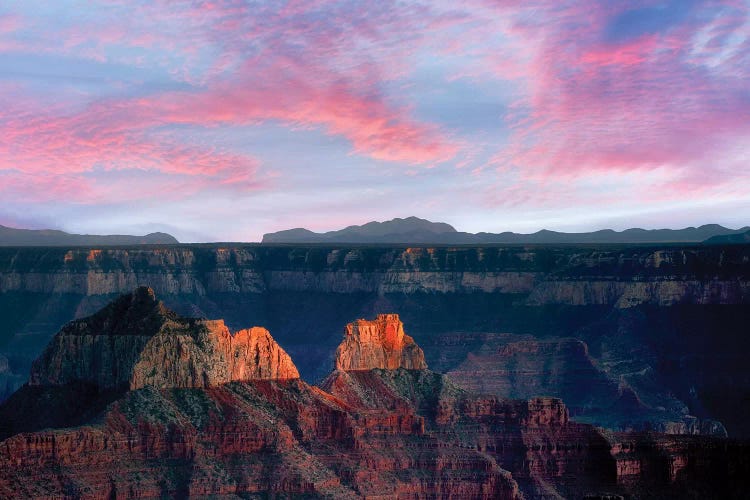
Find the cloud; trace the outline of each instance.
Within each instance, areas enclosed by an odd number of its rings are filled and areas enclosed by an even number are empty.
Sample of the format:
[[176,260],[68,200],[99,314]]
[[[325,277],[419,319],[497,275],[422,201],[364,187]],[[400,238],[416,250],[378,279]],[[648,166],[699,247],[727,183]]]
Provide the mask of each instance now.
[[[694,44],[690,41],[701,29],[722,19],[721,25],[735,36],[745,37],[746,26],[736,21],[726,22],[726,18],[747,19],[747,8],[717,9],[716,2],[708,2],[674,18],[665,13],[654,16],[650,9],[643,26],[623,28],[623,18],[630,25],[643,19],[644,13],[619,9],[609,3],[589,2],[531,2],[539,20],[533,25],[516,24],[515,43],[533,46],[520,78],[528,90],[515,102],[519,111],[509,149],[497,155],[496,162],[526,170],[531,175],[568,176],[604,171],[621,171],[663,168],[703,170],[728,138],[750,135],[750,102],[745,88],[739,82],[750,77],[750,70],[726,60],[723,72],[693,64]],[[527,7],[520,7],[513,15],[523,19]],[[537,35],[541,26],[544,36]]]
[[[265,5],[253,6],[231,1],[205,2],[175,2],[136,3],[136,15],[121,16],[125,4],[107,1],[80,20],[62,23],[58,33],[39,33],[28,42],[28,49],[105,62],[107,66],[84,66],[90,71],[131,64],[165,66],[176,81],[188,83],[192,89],[153,91],[142,96],[118,95],[96,98],[78,110],[59,112],[28,101],[5,111],[0,130],[6,139],[0,146],[0,168],[15,168],[27,173],[78,174],[99,167],[106,169],[131,168],[202,177],[207,184],[245,189],[258,187],[259,161],[247,155],[167,141],[159,129],[187,125],[209,128],[220,126],[250,126],[268,121],[278,121],[297,128],[317,128],[349,140],[354,153],[385,161],[422,165],[450,160],[459,148],[437,125],[418,121],[411,117],[409,107],[389,99],[381,89],[382,78],[390,78],[395,68],[386,58],[398,51],[397,44],[425,9],[414,7],[393,16],[385,8],[370,10],[351,2],[306,5],[294,4],[275,9]],[[132,89],[133,73],[119,83]],[[60,36],[60,44],[50,41]]]
[[0,196],[7,205],[3,208],[7,210],[13,203],[38,203],[53,200],[93,200],[94,194],[89,182],[80,177],[64,175],[37,175],[10,169],[0,169]]
[[[750,4],[739,0],[670,1],[528,0],[407,1],[357,2],[352,0],[268,2],[229,0],[101,0],[77,11],[73,2],[62,0],[42,9],[20,3],[0,15],[0,170],[4,194],[30,192],[27,200],[62,199],[92,204],[149,197],[171,186],[186,197],[268,192],[308,180],[278,161],[270,164],[263,144],[244,147],[209,140],[217,130],[250,131],[271,125],[332,139],[324,144],[288,144],[295,162],[315,157],[316,178],[336,183],[335,155],[324,156],[333,139],[358,161],[347,182],[370,182],[374,174],[397,171],[388,183],[423,183],[421,172],[438,172],[421,201],[433,203],[436,190],[462,188],[468,193],[467,210],[482,211],[494,206],[550,209],[569,204],[587,207],[616,198],[621,203],[659,203],[690,194],[702,200],[736,198],[749,168],[743,148],[750,136]],[[127,189],[128,181],[142,184],[144,189]],[[329,189],[321,180],[315,188]]]

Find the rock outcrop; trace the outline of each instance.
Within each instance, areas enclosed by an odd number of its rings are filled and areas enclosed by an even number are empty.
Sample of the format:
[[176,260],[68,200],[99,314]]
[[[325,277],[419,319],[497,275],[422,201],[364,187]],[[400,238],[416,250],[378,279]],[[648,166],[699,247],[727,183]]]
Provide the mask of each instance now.
[[240,331],[232,335],[222,320],[185,319],[167,309],[156,297],[152,289],[141,287],[131,294],[123,296],[93,316],[69,323],[55,337],[43,354],[33,365],[29,385],[34,386],[63,385],[73,383],[89,383],[103,390],[137,389],[149,385],[160,388],[179,387],[211,387],[238,380],[290,379],[299,378],[299,373],[289,357],[264,328],[257,327]]
[[610,455],[616,460],[617,482],[635,498],[746,498],[748,481],[746,474],[750,473],[750,458],[747,441],[739,441],[701,436],[669,435],[650,433],[616,433],[608,436],[611,447]]
[[[270,326],[275,337],[296,360],[300,373],[310,380],[324,378],[330,366],[331,353],[340,342],[340,327],[356,317],[372,318],[379,313],[398,310],[411,335],[420,340],[430,367],[448,371],[467,361],[464,372],[481,381],[491,374],[471,368],[469,337],[479,333],[505,333],[561,342],[568,338],[588,345],[588,355],[607,389],[623,387],[624,400],[613,405],[609,397],[596,398],[587,405],[585,391],[570,399],[578,385],[561,376],[544,377],[545,370],[532,370],[520,375],[526,388],[544,391],[524,394],[564,396],[573,418],[618,430],[613,421],[630,427],[632,402],[643,404],[636,422],[656,430],[667,421],[671,432],[703,430],[707,420],[722,422],[730,436],[750,437],[750,380],[746,376],[746,353],[750,348],[750,338],[745,334],[750,320],[750,245],[705,246],[699,245],[582,246],[441,246],[437,247],[312,245],[307,247],[235,244],[116,248],[0,248],[0,354],[9,358],[11,371],[5,384],[0,373],[0,401],[9,396],[63,323],[92,314],[118,295],[143,285],[151,286],[170,308],[183,315],[223,318],[232,332],[254,323]],[[444,353],[433,338],[445,334],[466,338],[456,341],[455,355],[464,357],[445,369],[434,361]],[[700,425],[673,419],[683,409],[700,420]]]
[[0,292],[66,293],[83,295],[122,294],[138,286],[150,286],[160,294],[263,293],[274,291],[301,291],[321,293],[501,293],[522,294],[528,304],[609,305],[625,308],[645,304],[662,305],[685,304],[747,304],[750,300],[750,250],[749,246],[717,247],[625,247],[621,248],[529,247],[360,247],[346,248],[300,247],[290,251],[288,247],[238,245],[227,247],[193,246],[184,245],[159,248],[100,248],[0,249]]
[[455,383],[467,390],[513,399],[527,399],[542,395],[552,396],[563,399],[577,421],[596,424],[616,431],[648,429],[671,434],[706,434],[726,436],[726,431],[721,423],[690,415],[688,407],[672,394],[664,393],[641,399],[638,394],[647,393],[639,388],[645,379],[643,363],[618,364],[617,378],[610,376],[590,354],[587,343],[576,339],[539,339],[529,336],[484,333],[441,335],[435,338],[435,349],[441,353],[434,367],[448,374]]
[[[572,422],[564,402],[552,397],[515,400],[473,394],[456,386],[448,377],[427,370],[419,347],[406,335],[396,314],[351,324],[342,346],[347,365],[368,368],[336,369],[316,388],[299,379],[293,364],[262,327],[230,334],[223,322],[181,318],[159,304],[151,290],[140,288],[86,319],[68,325],[34,366],[34,384],[25,386],[0,407],[0,430],[8,437],[0,443],[0,497],[6,498],[313,497],[340,498],[465,498],[470,499],[597,498],[656,492],[661,496],[729,496],[746,490],[750,469],[746,445],[699,437],[689,441],[662,436],[606,435],[593,426]],[[66,423],[43,418],[58,414],[72,417]],[[38,424],[19,433],[18,421],[34,422]],[[60,340],[74,336],[91,337],[91,341]],[[71,347],[72,357],[56,350]]]
[[422,349],[417,345],[412,338],[404,333],[403,324],[397,314],[382,314],[372,321],[361,319],[347,325],[345,329],[344,339],[337,349],[335,361],[335,369],[347,371],[379,369],[396,369],[401,368],[419,370],[427,368]]

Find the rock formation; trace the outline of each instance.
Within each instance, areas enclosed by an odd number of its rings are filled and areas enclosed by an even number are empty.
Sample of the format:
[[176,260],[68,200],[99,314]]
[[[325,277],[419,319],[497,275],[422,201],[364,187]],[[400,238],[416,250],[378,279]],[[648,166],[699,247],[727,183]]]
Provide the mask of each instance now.
[[396,369],[401,368],[419,370],[427,368],[422,349],[417,345],[412,338],[404,333],[403,325],[397,314],[379,314],[375,320],[371,321],[360,319],[346,326],[344,339],[336,351],[335,365],[336,369],[346,371],[379,369]]
[[[32,385],[25,386],[0,407],[0,431],[8,438],[0,442],[0,498],[256,497],[535,499],[539,498],[612,498],[647,492],[659,496],[730,497],[746,490],[750,473],[746,444],[705,437],[683,439],[660,435],[607,435],[589,425],[572,422],[564,402],[554,398],[514,400],[472,394],[456,386],[447,376],[428,371],[420,349],[404,332],[397,315],[383,315],[370,322],[361,320],[349,325],[333,372],[316,388],[299,379],[293,364],[262,327],[230,334],[223,322],[182,318],[164,307],[149,289],[138,289],[90,317],[65,326],[34,366]],[[28,432],[18,432],[18,421],[26,422]]]
[[208,247],[183,245],[160,248],[30,248],[16,249],[0,248],[0,292],[67,293],[88,296],[125,293],[138,286],[150,286],[159,294],[261,293],[271,291],[300,291],[324,293],[500,293],[521,294],[524,302],[529,304],[606,305],[630,308],[641,304],[662,305],[685,304],[740,304],[750,302],[750,247],[746,246],[585,248],[505,247],[359,247],[347,248],[301,247],[289,252],[289,247],[253,246]]
[[[183,315],[223,318],[232,331],[257,323],[271,327],[274,336],[294,358],[301,374],[309,380],[324,378],[330,367],[331,354],[340,342],[340,327],[356,317],[374,318],[379,313],[398,310],[412,336],[419,339],[429,366],[447,373],[465,362],[463,372],[479,381],[491,378],[492,364],[472,363],[471,336],[486,333],[508,333],[541,341],[585,343],[599,385],[615,395],[623,387],[624,405],[603,396],[587,402],[585,391],[568,400],[578,385],[564,376],[544,377],[545,370],[530,370],[522,376],[524,387],[545,392],[519,394],[525,396],[555,395],[570,403],[572,418],[617,430],[631,429],[630,420],[649,428],[681,432],[703,431],[706,420],[722,422],[730,436],[750,437],[750,381],[745,375],[750,336],[745,335],[750,318],[750,245],[705,246],[701,245],[583,246],[441,246],[437,247],[312,245],[307,247],[232,244],[115,248],[0,248],[0,353],[10,360],[8,384],[0,380],[0,401],[10,395],[63,323],[94,313],[116,296],[143,285],[151,286],[170,308]],[[451,353],[457,360],[449,366],[438,362],[446,353],[436,339],[444,334],[456,340]],[[700,420],[699,426],[674,417],[684,411]]]
[[[441,356],[435,366],[439,370],[445,370],[452,380],[461,387],[474,392],[492,394],[511,399],[529,399],[543,394],[563,399],[577,421],[597,424],[611,429],[652,430],[674,434],[709,434],[727,436],[726,431],[721,423],[689,415],[689,408],[672,394],[665,393],[644,402],[638,397],[639,385],[643,381],[642,366],[632,363],[627,367],[620,367],[619,380],[614,382],[591,356],[586,342],[575,339],[539,339],[529,336],[484,333],[441,335],[434,339]],[[587,410],[593,407],[610,409],[605,413],[601,411],[594,417],[588,417]],[[659,405],[661,415],[655,419],[650,405]]]
[[16,373],[12,370],[8,359],[4,356],[0,354],[0,394],[10,394],[16,391],[25,381],[26,378]]
[[299,373],[289,357],[264,328],[256,328],[240,331],[232,335],[222,320],[185,319],[168,310],[156,297],[152,289],[141,287],[131,294],[123,296],[93,316],[72,322],[64,327],[33,366],[30,381],[31,386],[61,385],[84,382],[94,385],[102,390],[136,389],[149,385],[160,388],[179,387],[211,387],[238,380],[288,379],[299,378]]

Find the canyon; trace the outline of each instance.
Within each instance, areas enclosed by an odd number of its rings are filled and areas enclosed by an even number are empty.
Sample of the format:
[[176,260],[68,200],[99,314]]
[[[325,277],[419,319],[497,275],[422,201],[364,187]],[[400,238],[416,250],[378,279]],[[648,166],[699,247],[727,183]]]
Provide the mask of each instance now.
[[750,341],[745,334],[750,320],[750,245],[437,246],[433,247],[363,246],[176,245],[165,247],[0,248],[0,312],[4,319],[0,335],[0,385],[6,397],[24,382],[33,362],[64,323],[94,313],[119,295],[140,286],[151,286],[168,307],[184,316],[223,318],[227,329],[237,331],[249,325],[263,325],[282,344],[305,380],[322,380],[332,366],[342,327],[354,319],[397,312],[424,353],[425,363],[437,372],[449,374],[460,387],[510,398],[554,397],[564,400],[573,422],[599,425],[613,432],[653,430],[674,435],[750,436],[750,379],[745,360]]
[[399,316],[391,313],[346,324],[328,373],[317,386],[306,383],[283,348],[261,326],[230,332],[222,321],[182,317],[158,300],[153,290],[143,287],[118,298],[93,315],[67,323],[54,337],[32,368],[31,379],[0,406],[0,495],[9,498],[122,498],[189,497],[234,498],[256,497],[361,498],[545,498],[738,497],[746,490],[750,469],[747,443],[718,437],[651,433],[614,433],[571,420],[566,404],[558,398],[510,399],[464,390],[447,376],[430,370],[418,344],[407,334]]

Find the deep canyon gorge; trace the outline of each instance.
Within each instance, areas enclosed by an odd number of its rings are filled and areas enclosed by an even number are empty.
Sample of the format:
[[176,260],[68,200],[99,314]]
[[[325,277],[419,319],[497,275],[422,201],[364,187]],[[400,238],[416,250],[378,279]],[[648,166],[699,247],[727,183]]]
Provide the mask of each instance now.
[[181,317],[159,301],[151,288],[141,287],[116,299],[93,315],[64,325],[33,364],[30,380],[0,406],[0,494],[9,498],[118,498],[195,497],[228,498],[299,497],[356,498],[560,498],[739,497],[748,485],[747,443],[713,436],[682,436],[659,433],[619,433],[572,421],[564,402],[556,398],[507,399],[463,390],[448,376],[429,370],[423,352],[395,313],[347,323],[330,373],[316,386],[302,380],[292,359],[263,327],[231,331],[222,320]]
[[460,385],[505,397],[553,396],[564,399],[574,420],[618,430],[656,430],[672,433],[750,436],[750,374],[745,368],[750,318],[750,246],[506,246],[425,248],[226,245],[182,245],[132,248],[0,248],[0,311],[4,319],[0,339],[2,382],[5,398],[26,379],[31,363],[64,322],[93,313],[115,297],[142,285],[152,287],[170,308],[186,316],[223,318],[231,329],[257,325],[268,328],[296,361],[303,378],[315,381],[327,375],[342,325],[356,318],[391,312],[401,314],[434,370],[451,374]]
[[[461,415],[506,415],[492,426],[523,428],[524,423],[509,423],[508,415],[540,406],[564,420],[564,440],[551,439],[537,450],[513,451],[521,467],[495,460],[517,485],[491,475],[474,484],[474,494],[504,483],[503,491],[533,497],[557,494],[576,496],[566,481],[581,473],[591,481],[590,491],[647,491],[646,483],[678,485],[681,477],[725,478],[747,465],[745,441],[750,435],[750,373],[746,368],[750,314],[750,247],[743,245],[436,246],[432,247],[214,244],[129,247],[0,248],[0,386],[4,399],[23,386],[61,405],[62,422],[40,422],[34,429],[5,424],[4,436],[45,428],[89,424],[96,415],[110,415],[122,387],[101,385],[111,370],[79,387],[64,384],[61,392],[47,393],[46,384],[57,382],[37,370],[42,365],[61,366],[61,359],[82,352],[75,335],[59,346],[57,358],[44,349],[69,320],[86,317],[139,286],[149,286],[167,309],[183,317],[222,319],[220,329],[233,332],[246,347],[262,345],[278,359],[278,344],[293,363],[285,368],[283,380],[302,380],[310,398],[320,398],[316,386],[346,403],[350,386],[379,387],[384,376],[402,390],[428,366],[431,381],[417,377],[428,394],[445,374],[453,394],[483,394],[489,403],[449,403]],[[359,318],[375,318],[383,314],[397,314],[424,355],[420,362],[390,356],[377,378],[360,374],[362,352],[348,350],[348,357],[336,357],[344,326]],[[168,374],[141,369],[125,399],[146,397],[146,407],[175,407],[171,388],[204,387],[210,400],[240,397],[210,392],[271,372],[271,366],[247,368],[247,359],[206,381],[178,364]],[[562,467],[560,476],[530,474],[529,455],[552,447],[578,447],[581,438],[584,469],[595,454],[613,459],[607,472],[572,472],[548,457],[549,467]],[[411,417],[389,415],[413,430],[415,415],[424,418],[432,440],[449,431],[431,426],[442,403],[433,400],[432,406],[410,403]],[[246,393],[228,406],[257,404],[271,392],[287,399],[287,384],[281,389],[265,378],[248,403]],[[333,472],[332,484],[365,495],[349,476]],[[148,438],[170,443],[178,430],[161,421],[158,433]],[[74,395],[91,403],[86,411],[77,413],[64,402]],[[131,357],[140,355],[149,338],[129,337]],[[163,491],[196,487],[180,473]],[[472,446],[496,447],[472,430]],[[95,437],[66,434],[74,447]],[[115,380],[128,381],[132,372],[117,368]],[[170,444],[156,453],[176,460]],[[378,403],[392,409],[402,404],[377,398]],[[358,374],[330,379],[334,366],[343,374]],[[153,478],[144,491],[159,493]],[[284,480],[267,491],[284,491]],[[163,357],[163,346],[150,354]],[[6,441],[20,447],[19,437]],[[144,448],[138,461],[152,453]]]

